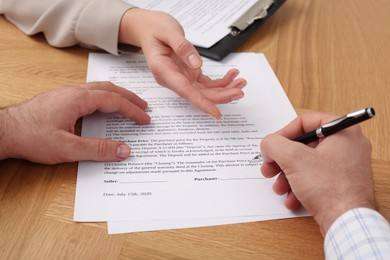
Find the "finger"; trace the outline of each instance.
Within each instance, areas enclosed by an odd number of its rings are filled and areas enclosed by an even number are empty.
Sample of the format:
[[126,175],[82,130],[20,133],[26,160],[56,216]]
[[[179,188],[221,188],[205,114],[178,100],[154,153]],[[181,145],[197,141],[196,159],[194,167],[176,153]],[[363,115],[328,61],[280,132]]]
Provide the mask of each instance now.
[[244,93],[241,89],[237,88],[228,88],[226,89],[221,90],[213,89],[201,89],[199,90],[201,94],[214,104],[221,104],[228,103],[232,101],[238,100],[244,97]]
[[[185,39],[184,32],[183,28],[177,20],[170,15],[164,14],[164,17],[161,17],[161,19],[166,26],[161,26],[161,30],[157,31],[157,38],[161,45],[166,45],[169,53],[172,49],[173,51],[188,68],[199,69],[202,65],[203,61],[198,52],[194,47],[189,41]],[[145,50],[149,50],[149,48],[144,48],[147,42],[141,46]]]
[[281,170],[279,166],[276,163],[272,162],[263,162],[263,164],[261,166],[261,171],[264,177],[269,178],[271,178],[275,176],[281,172]]
[[131,102],[142,109],[145,110],[148,106],[147,102],[134,93],[122,87],[120,87],[110,82],[106,81],[102,82],[93,82],[87,83],[81,86],[83,87],[90,90],[103,90],[119,94],[127,99]]
[[286,126],[277,132],[276,133],[286,137],[290,139],[296,138],[296,137],[313,130],[335,119],[336,116],[324,113],[308,113],[303,115],[296,118]]
[[239,88],[241,89],[245,87],[247,83],[245,79],[239,79],[235,80],[235,79],[239,73],[239,70],[235,69],[230,69],[223,78],[215,79],[211,79],[207,76],[203,75],[199,78],[199,82],[203,84],[208,88]]
[[185,64],[190,68],[195,69],[199,69],[202,65],[203,61],[198,52],[195,48],[189,41],[184,38],[184,33],[177,32],[177,33],[166,38],[166,42],[180,59]]
[[239,78],[241,79],[237,79],[232,82],[225,87],[226,88],[235,88],[242,89],[247,86],[247,81],[245,79]]
[[284,173],[280,173],[275,182],[273,186],[273,189],[276,194],[281,195],[285,194],[291,190],[291,188],[287,179]]
[[[218,120],[221,118],[221,114],[219,110],[214,103],[205,97],[200,91],[195,88],[189,83],[188,84],[190,85],[184,85],[180,88],[177,88],[176,93],[191,103],[191,104],[207,114]],[[241,99],[241,94],[240,97]]]
[[[124,116],[134,121],[139,124],[147,124],[151,121],[149,115],[145,113],[145,111],[125,98],[119,94],[101,90],[91,90],[88,95],[89,99],[88,102],[89,106],[82,105],[80,109],[82,112],[82,116],[89,114],[97,110],[104,113],[119,113]],[[84,107],[87,109],[83,111]]]
[[[301,143],[290,140],[283,136],[276,134],[272,134],[265,137],[260,144],[261,148],[260,149],[265,163],[271,163],[275,162],[279,166],[281,170],[287,173],[284,169],[288,168],[292,169],[297,162],[296,157],[298,155],[304,158],[309,152],[313,149]],[[264,169],[267,170],[267,168]]]
[[289,192],[287,195],[287,197],[285,203],[286,208],[287,208],[291,210],[297,210],[301,205],[300,201],[298,200],[293,192]]
[[67,133],[64,144],[61,150],[61,160],[68,162],[88,160],[97,161],[120,161],[128,158],[131,152],[130,148],[126,143],[104,139],[92,138],[82,138],[78,136]]

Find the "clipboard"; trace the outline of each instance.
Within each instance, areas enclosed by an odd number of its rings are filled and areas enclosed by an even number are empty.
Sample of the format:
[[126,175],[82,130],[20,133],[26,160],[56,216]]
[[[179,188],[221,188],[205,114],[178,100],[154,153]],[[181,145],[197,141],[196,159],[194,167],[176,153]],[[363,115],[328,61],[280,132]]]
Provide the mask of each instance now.
[[245,13],[236,21],[232,24],[231,29],[231,33],[223,38],[218,42],[209,48],[205,48],[196,46],[195,47],[202,56],[209,58],[213,60],[220,61],[237,48],[246,40],[277,11],[280,7],[286,0],[259,0],[252,8]]

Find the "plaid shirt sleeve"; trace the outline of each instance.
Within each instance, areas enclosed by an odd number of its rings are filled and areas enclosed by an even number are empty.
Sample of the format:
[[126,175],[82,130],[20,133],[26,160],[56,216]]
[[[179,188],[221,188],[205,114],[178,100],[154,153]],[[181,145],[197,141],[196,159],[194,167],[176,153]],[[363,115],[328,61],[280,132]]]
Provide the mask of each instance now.
[[388,221],[380,214],[376,211],[366,208],[357,208],[348,211],[342,215],[332,224],[325,237],[324,249],[326,259],[390,259],[390,226]]

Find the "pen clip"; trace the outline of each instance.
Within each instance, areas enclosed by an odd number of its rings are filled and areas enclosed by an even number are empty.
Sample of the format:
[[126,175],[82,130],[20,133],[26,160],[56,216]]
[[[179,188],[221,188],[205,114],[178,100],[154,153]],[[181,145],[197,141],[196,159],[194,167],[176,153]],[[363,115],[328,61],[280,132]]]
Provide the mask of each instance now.
[[332,121],[320,127],[323,128],[327,128],[332,127],[339,124],[344,121],[348,119],[349,118],[348,115],[346,115],[342,117]]
[[[332,121],[322,126],[321,128],[327,128],[332,127],[341,123],[346,120],[350,119],[351,118],[358,118],[363,116],[367,114],[367,113],[372,110],[370,108],[368,109],[362,109],[349,113],[342,117]],[[369,116],[371,117],[375,116],[370,114]]]
[[274,2],[274,0],[258,0],[253,6],[240,17],[235,21],[231,24],[230,29],[231,27],[231,35],[236,36],[238,35],[257,20],[265,18],[268,14],[267,10]]

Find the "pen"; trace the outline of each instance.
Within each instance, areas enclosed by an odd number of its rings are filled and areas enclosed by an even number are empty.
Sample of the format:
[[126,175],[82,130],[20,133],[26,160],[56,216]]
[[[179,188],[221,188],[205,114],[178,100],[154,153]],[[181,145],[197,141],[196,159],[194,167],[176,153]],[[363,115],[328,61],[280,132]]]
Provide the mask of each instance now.
[[[306,144],[333,134],[348,127],[352,126],[366,120],[374,117],[376,112],[375,112],[374,108],[370,107],[368,108],[362,109],[352,112],[330,122],[312,131],[295,138],[291,140]],[[251,160],[253,162],[262,162],[263,160],[260,154]]]

